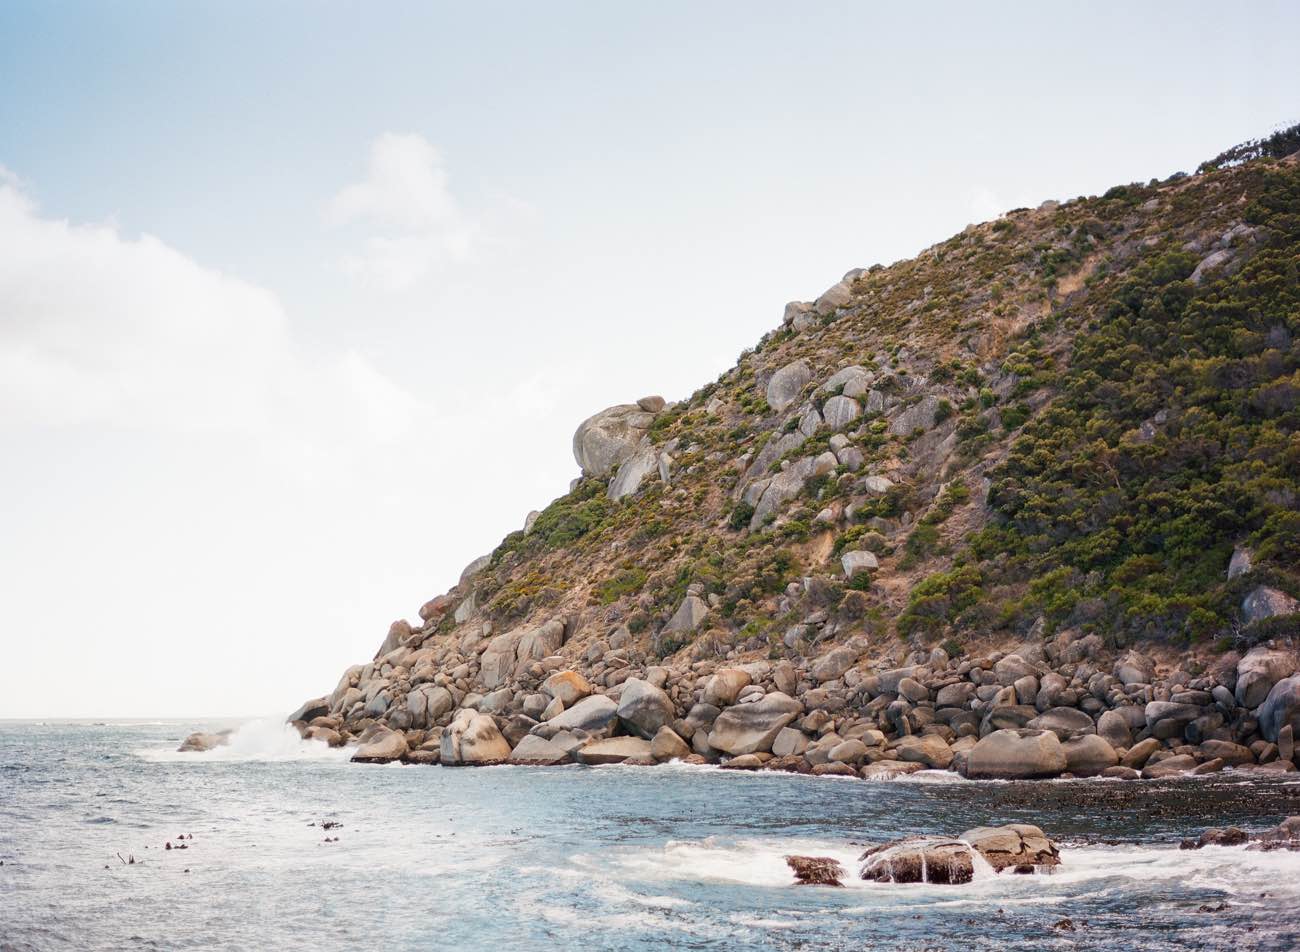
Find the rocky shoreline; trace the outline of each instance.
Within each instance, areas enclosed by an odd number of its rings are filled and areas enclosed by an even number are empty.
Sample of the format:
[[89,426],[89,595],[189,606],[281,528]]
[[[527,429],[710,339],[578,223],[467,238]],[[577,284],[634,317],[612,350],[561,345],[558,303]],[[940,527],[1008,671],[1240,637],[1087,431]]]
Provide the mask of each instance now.
[[[1287,647],[1264,645],[1219,657],[1205,671],[1159,670],[1153,658],[1131,650],[1105,664],[1099,638],[1064,636],[1004,653],[953,660],[939,647],[922,656],[914,651],[900,666],[881,668],[861,658],[866,646],[851,641],[809,661],[698,662],[683,667],[649,664],[614,638],[586,649],[583,673],[565,656],[566,625],[560,620],[471,643],[404,645],[347,672],[332,694],[306,703],[289,718],[304,737],[353,748],[353,761],[456,765],[713,763],[728,768],[886,779],[925,769],[949,770],[971,779],[1025,779],[1097,776],[1130,779],[1201,775],[1225,770],[1272,773],[1295,771],[1295,732],[1300,720],[1300,679],[1296,654]],[[199,749],[222,739],[195,735],[181,749]]]

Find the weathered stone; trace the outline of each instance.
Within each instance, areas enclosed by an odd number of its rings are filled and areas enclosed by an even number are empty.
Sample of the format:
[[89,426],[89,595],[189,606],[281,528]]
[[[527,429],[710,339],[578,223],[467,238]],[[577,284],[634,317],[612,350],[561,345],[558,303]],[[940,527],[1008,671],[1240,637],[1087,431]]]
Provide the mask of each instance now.
[[707,603],[697,595],[687,595],[663,630],[670,633],[695,631],[707,615],[709,611]]
[[1113,709],[1102,712],[1097,722],[1097,734],[1114,747],[1129,747],[1132,742],[1131,730],[1127,721],[1123,715]]
[[1147,761],[1161,746],[1159,741],[1154,738],[1146,738],[1134,744],[1122,758],[1120,762],[1122,766],[1135,769],[1141,769]]
[[1104,739],[1096,734],[1082,734],[1065,741],[1062,746],[1067,762],[1067,771],[1078,776],[1095,776],[1118,764],[1119,758],[1113,747]]
[[617,719],[618,707],[612,699],[603,695],[593,695],[578,701],[558,715],[547,721],[547,726],[562,730],[580,730],[592,733],[597,733],[609,729]]
[[831,681],[842,677],[857,659],[857,652],[849,647],[842,646],[833,649],[820,657],[814,663],[811,670],[812,677],[819,682]]
[[643,410],[635,404],[613,406],[601,411],[581,423],[573,438],[573,455],[585,476],[605,477],[617,466],[632,456],[640,445],[654,419],[654,414]]
[[1120,682],[1126,686],[1133,684],[1148,684],[1153,681],[1155,666],[1150,658],[1135,651],[1130,651],[1114,665],[1114,675]]
[[1007,868],[1019,873],[1033,872],[1037,869],[1054,867],[1060,864],[1059,850],[1038,826],[1027,824],[1012,824],[998,827],[978,827],[962,833],[960,839],[979,852],[999,874]]
[[777,370],[768,381],[765,394],[768,405],[776,412],[783,411],[795,403],[812,377],[812,371],[804,360],[796,360]]
[[846,429],[861,416],[861,408],[857,401],[847,396],[840,395],[832,397],[826,401],[822,409],[825,424],[835,433]]
[[748,672],[738,668],[726,668],[714,674],[706,684],[701,702],[721,708],[735,703],[740,691],[751,684],[752,679]]
[[1293,652],[1280,649],[1273,649],[1263,646],[1257,646],[1248,651],[1238,663],[1235,696],[1241,706],[1252,709],[1263,703],[1276,683],[1294,674],[1297,668],[1297,658]]
[[1249,549],[1239,545],[1235,547],[1231,556],[1227,572],[1228,581],[1252,571],[1253,567],[1253,556]]
[[917,430],[928,430],[934,427],[940,404],[939,398],[933,395],[927,395],[918,402],[899,413],[890,424],[890,432],[897,436],[909,436]]
[[733,705],[717,716],[707,737],[709,746],[717,750],[736,755],[770,750],[777,734],[801,712],[802,704],[781,692],[772,692],[753,702]]
[[358,746],[353,754],[351,761],[361,763],[386,763],[401,759],[409,750],[405,735],[401,732],[382,728],[365,743]]
[[442,765],[495,763],[504,761],[511,755],[511,749],[491,716],[463,708],[456,715],[442,737],[440,752]]
[[529,734],[521,739],[509,756],[509,761],[536,764],[558,764],[568,762],[571,758],[570,752],[563,746],[552,740],[548,740],[536,735]]
[[1013,779],[1056,776],[1067,769],[1067,760],[1057,735],[1051,731],[1017,730],[995,730],[982,738],[970,752],[967,762],[968,776],[974,778]]
[[1244,599],[1242,605],[1242,614],[1245,621],[1251,623],[1273,617],[1300,613],[1300,601],[1277,589],[1265,586],[1260,586],[1251,591]]
[[1197,765],[1195,758],[1190,755],[1175,755],[1153,763],[1148,763],[1142,770],[1142,778],[1147,779],[1158,779],[1176,776],[1194,769]]
[[652,446],[641,446],[636,449],[631,456],[618,465],[617,472],[607,490],[608,498],[615,501],[623,499],[636,493],[647,476],[653,473],[658,473],[659,463],[658,451]]
[[682,738],[669,727],[664,726],[657,731],[651,743],[651,756],[658,762],[663,762],[671,760],[682,760],[691,755],[691,749]]
[[976,686],[967,680],[941,687],[936,695],[935,702],[937,707],[963,707],[967,706],[976,693]]
[[953,761],[954,753],[946,741],[935,733],[902,737],[894,748],[894,753],[904,762],[919,763],[930,769],[947,769]]
[[806,457],[791,464],[771,478],[758,501],[750,522],[750,530],[758,530],[774,515],[781,505],[801,494],[805,484],[813,474],[814,460]]
[[778,757],[788,757],[804,753],[809,745],[808,736],[801,731],[790,727],[784,727],[778,733],[772,744],[772,753]]
[[290,722],[297,721],[308,722],[319,716],[324,716],[330,714],[330,696],[326,696],[306,701],[286,719]]
[[836,310],[850,304],[852,300],[851,283],[847,281],[841,281],[834,285],[825,292],[814,302],[813,309],[818,315],[827,315],[832,313]]
[[[1277,742],[1283,729],[1289,726],[1293,733],[1300,730],[1300,673],[1277,681],[1268,692],[1257,713],[1260,732],[1267,740]],[[1257,688],[1252,685],[1251,694],[1257,696]]]
[[875,763],[868,764],[860,769],[859,776],[865,780],[892,780],[898,777],[926,769],[924,764],[917,762],[887,761],[879,761]]
[[1082,711],[1073,708],[1055,707],[1029,721],[1026,727],[1038,730],[1051,730],[1062,740],[1082,734],[1095,733],[1096,728],[1092,718]]
[[1256,757],[1248,747],[1225,740],[1210,739],[1200,743],[1200,749],[1207,759],[1221,759],[1226,765],[1235,766],[1255,763]]
[[648,740],[653,738],[659,730],[672,722],[676,716],[674,705],[666,692],[642,679],[630,678],[625,682],[617,709],[618,718],[628,730]]
[[888,883],[923,883],[946,885],[956,885],[970,882],[975,872],[971,846],[959,841],[917,837],[910,837],[869,848],[861,855],[860,877],[865,880]]
[[556,672],[548,677],[542,684],[540,690],[552,698],[557,699],[567,708],[572,706],[578,701],[590,695],[592,691],[591,686],[583,675],[575,671],[568,670]]
[[624,736],[591,741],[576,751],[576,759],[581,763],[591,765],[622,763],[634,759],[653,759],[651,742],[644,739]]
[[796,885],[817,885],[843,887],[844,869],[838,861],[828,857],[786,856],[785,859],[795,875]]
[[873,553],[866,550],[854,550],[843,553],[841,557],[841,563],[845,577],[851,579],[861,571],[873,571],[879,568],[878,557]]

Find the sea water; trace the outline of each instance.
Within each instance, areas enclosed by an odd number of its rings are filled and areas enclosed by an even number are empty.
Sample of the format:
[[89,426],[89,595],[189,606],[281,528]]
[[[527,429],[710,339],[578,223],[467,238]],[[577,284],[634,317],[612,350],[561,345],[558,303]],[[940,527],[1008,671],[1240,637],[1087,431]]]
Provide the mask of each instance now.
[[[171,723],[0,724],[0,950],[113,949],[729,950],[768,949],[1294,949],[1300,947],[1300,854],[1228,848],[1179,851],[1178,839],[1227,823],[1259,831],[1300,810],[1300,779],[1219,776],[1166,782],[1072,781],[1025,783],[971,782],[931,772],[885,783],[684,766],[439,768],[350,764],[346,753],[303,741],[287,726],[270,719],[240,726],[230,745],[201,755],[174,752],[189,730],[223,726]],[[972,826],[1013,822],[1036,823],[1061,845],[1062,866],[1052,875],[981,874],[964,886],[876,884],[852,876],[863,845],[909,834],[955,835]],[[847,870],[846,888],[796,887],[783,857],[790,853],[836,856]]]

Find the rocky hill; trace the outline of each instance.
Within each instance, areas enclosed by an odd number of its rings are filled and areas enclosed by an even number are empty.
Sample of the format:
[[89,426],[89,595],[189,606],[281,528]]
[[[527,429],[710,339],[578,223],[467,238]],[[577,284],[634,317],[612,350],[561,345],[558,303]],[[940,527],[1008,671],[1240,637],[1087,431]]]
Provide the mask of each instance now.
[[[581,474],[570,488],[419,610],[419,622],[395,621],[372,661],[349,669],[332,692],[293,715],[304,731],[336,743],[359,738],[358,759],[470,762],[700,758],[747,766],[870,770],[878,761],[964,767],[975,746],[1009,731],[1041,773],[1105,768],[1154,743],[1131,767],[1185,756],[1184,769],[1227,757],[1240,763],[1285,762],[1300,689],[1293,652],[1300,573],[1300,126],[1226,152],[1196,172],[1015,212],[968,229],[904,262],[853,270],[814,301],[787,304],[782,321],[726,373],[678,404],[652,396],[601,411],[579,426],[572,445]],[[1066,763],[1050,740],[1088,749]]]

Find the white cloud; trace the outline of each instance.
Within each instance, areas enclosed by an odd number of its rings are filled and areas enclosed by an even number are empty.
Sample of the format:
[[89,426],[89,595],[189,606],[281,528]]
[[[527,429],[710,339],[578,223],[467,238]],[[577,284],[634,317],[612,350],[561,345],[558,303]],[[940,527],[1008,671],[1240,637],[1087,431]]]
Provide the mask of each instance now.
[[440,151],[420,135],[384,133],[371,144],[365,179],[344,187],[326,204],[325,221],[334,226],[357,225],[376,232],[364,238],[363,251],[345,256],[342,264],[350,274],[391,292],[411,287],[439,265],[468,259],[482,232],[481,224],[465,213],[449,189],[448,176]]
[[174,432],[238,432],[260,437],[333,442],[341,435],[381,443],[401,438],[428,414],[424,407],[356,352],[306,357],[276,296],[263,288],[204,267],[152,236],[127,240],[110,224],[77,224],[45,218],[11,175],[0,176],[0,426],[95,425]]

